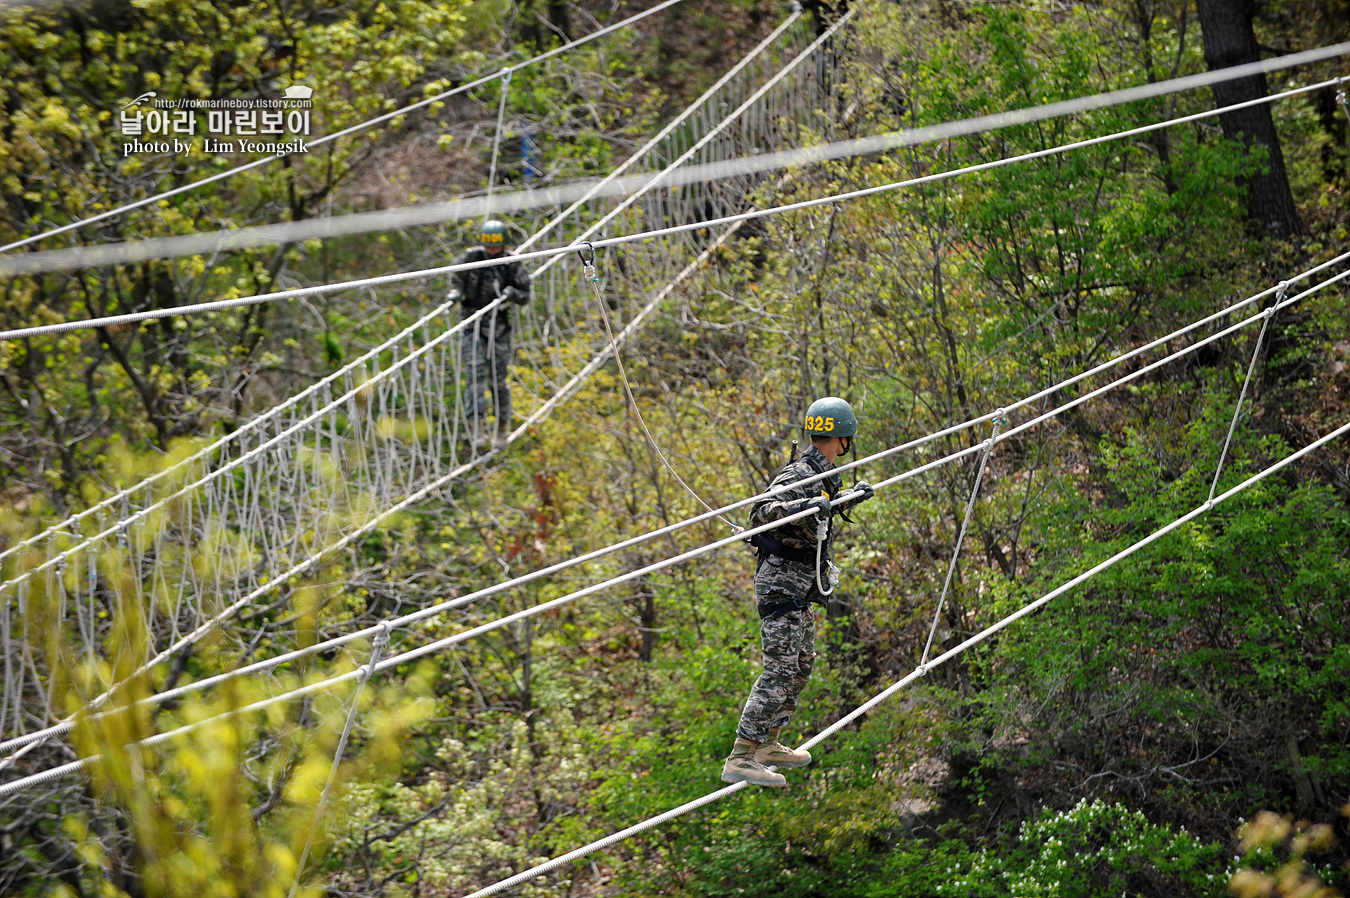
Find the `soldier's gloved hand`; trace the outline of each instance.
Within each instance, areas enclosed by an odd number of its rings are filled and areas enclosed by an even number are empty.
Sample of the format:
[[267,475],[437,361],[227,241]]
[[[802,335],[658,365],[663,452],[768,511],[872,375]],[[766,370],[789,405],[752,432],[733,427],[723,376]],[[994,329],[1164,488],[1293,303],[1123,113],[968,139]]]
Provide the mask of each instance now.
[[462,295],[459,289],[455,288],[450,290],[446,297],[446,303],[459,303],[462,299]]
[[503,298],[508,302],[519,305],[524,305],[528,297],[525,293],[514,286],[507,286],[502,294]]
[[787,516],[814,508],[818,514],[829,515],[831,511],[830,501],[825,495],[792,501],[784,504],[783,508]]
[[852,487],[851,504],[855,505],[875,497],[875,490],[866,480],[860,480]]

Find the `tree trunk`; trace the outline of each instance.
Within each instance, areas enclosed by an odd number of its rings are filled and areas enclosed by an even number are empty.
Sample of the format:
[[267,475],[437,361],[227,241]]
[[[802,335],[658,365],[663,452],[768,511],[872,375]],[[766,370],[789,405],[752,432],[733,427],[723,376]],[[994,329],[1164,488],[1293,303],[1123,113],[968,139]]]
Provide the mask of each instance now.
[[[1251,146],[1258,144],[1267,149],[1267,163],[1264,170],[1246,179],[1249,218],[1262,224],[1272,236],[1288,237],[1302,232],[1287,177],[1280,144],[1268,103],[1219,116],[1225,137]],[[1252,26],[1256,9],[1252,0],[1196,0],[1201,25],[1206,62],[1211,71],[1258,61],[1261,53]],[[1215,84],[1213,91],[1216,103],[1221,107],[1267,96],[1267,83],[1264,74]]]

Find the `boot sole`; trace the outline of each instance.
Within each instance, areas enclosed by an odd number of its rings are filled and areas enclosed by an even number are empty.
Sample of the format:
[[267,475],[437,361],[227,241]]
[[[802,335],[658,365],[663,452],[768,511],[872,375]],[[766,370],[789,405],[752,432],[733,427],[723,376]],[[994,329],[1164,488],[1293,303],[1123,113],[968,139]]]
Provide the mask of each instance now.
[[772,766],[777,769],[781,770],[786,769],[794,769],[809,766],[812,760],[808,760],[803,762],[775,762],[770,765],[766,763],[765,766]]
[[722,781],[732,784],[740,782],[744,782],[756,785],[773,788],[782,788],[787,785],[787,781],[778,782],[767,781],[756,779],[746,776],[727,773],[723,772],[721,776]]

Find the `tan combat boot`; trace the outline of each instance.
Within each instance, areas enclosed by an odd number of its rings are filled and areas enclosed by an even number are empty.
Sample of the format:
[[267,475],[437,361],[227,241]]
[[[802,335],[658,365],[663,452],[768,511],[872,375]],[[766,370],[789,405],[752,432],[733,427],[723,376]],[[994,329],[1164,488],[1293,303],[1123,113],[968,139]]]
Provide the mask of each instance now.
[[506,448],[508,444],[510,435],[510,427],[508,422],[498,422],[491,444],[492,450],[501,450]]
[[763,786],[778,787],[787,786],[785,777],[769,769],[755,759],[758,743],[738,737],[735,742],[733,750],[726,760],[721,776],[722,780],[727,783],[746,782]]
[[808,751],[797,750],[786,747],[778,741],[781,728],[771,728],[769,732],[769,740],[759,744],[754,754],[754,760],[765,766],[772,766],[782,769],[788,769],[802,767],[811,763],[812,758]]

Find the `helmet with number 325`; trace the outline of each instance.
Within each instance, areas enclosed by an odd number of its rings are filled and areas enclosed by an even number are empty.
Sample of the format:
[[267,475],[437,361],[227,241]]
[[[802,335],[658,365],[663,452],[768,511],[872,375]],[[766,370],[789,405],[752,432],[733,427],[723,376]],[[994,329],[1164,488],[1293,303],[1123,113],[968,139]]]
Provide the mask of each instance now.
[[807,411],[803,430],[808,436],[839,437],[852,437],[856,435],[858,428],[857,418],[848,402],[838,397],[824,397],[813,402]]

